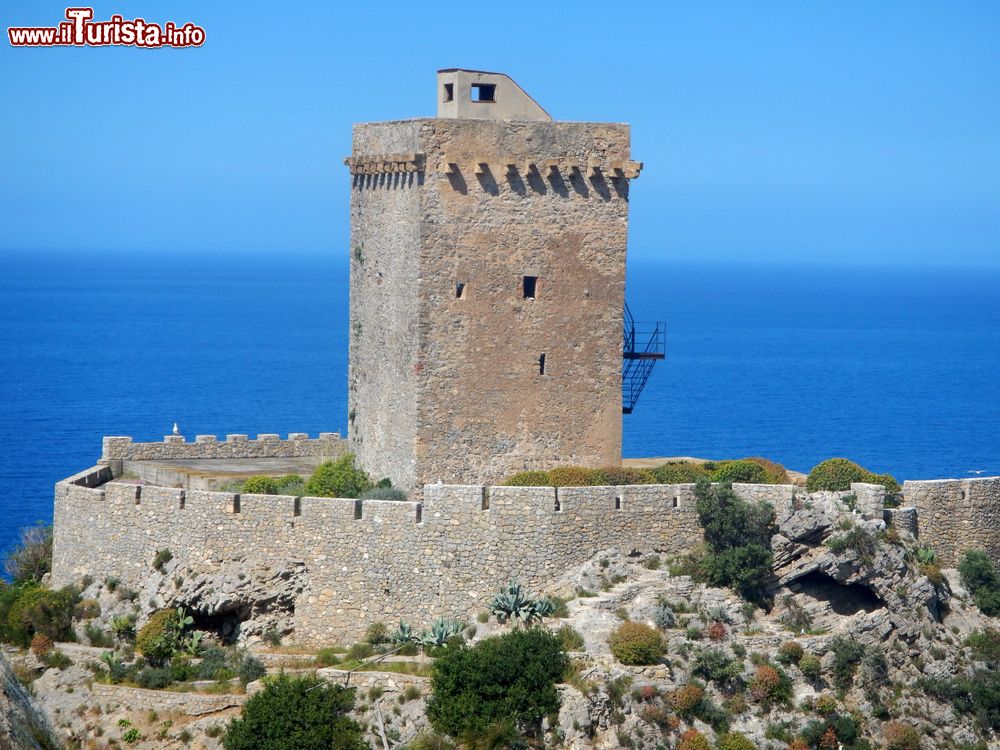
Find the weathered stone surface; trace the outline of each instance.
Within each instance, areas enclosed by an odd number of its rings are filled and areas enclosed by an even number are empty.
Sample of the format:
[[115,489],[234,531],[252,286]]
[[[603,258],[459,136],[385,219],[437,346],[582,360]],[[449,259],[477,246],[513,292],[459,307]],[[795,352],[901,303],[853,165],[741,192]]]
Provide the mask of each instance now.
[[[563,164],[629,160],[629,128],[626,124],[452,119],[421,119],[355,125],[353,155],[416,152],[426,154],[427,170],[414,174],[355,175],[351,203],[351,299],[349,374],[350,443],[367,471],[409,489],[428,483],[487,483],[519,470],[569,464],[601,466],[621,461],[621,351],[629,180],[543,166],[551,159]],[[524,276],[537,277],[537,289],[529,298],[522,287]]]
[[18,680],[4,654],[0,652],[0,748],[7,750],[39,750],[42,746],[39,741],[44,737],[54,738],[54,734],[47,719],[37,706],[35,701]]

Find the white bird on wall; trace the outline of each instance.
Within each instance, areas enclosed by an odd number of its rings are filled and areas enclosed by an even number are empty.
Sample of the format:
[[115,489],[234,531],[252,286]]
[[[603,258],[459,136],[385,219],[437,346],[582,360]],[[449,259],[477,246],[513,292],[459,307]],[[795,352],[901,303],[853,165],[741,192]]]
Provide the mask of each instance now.
[[178,423],[174,422],[172,431],[173,435],[179,435],[180,433]]

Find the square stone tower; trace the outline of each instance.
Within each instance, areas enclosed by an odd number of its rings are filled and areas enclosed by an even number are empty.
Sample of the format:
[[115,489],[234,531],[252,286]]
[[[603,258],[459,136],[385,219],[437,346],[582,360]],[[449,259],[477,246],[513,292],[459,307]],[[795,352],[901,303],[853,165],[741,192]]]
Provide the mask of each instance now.
[[345,160],[352,175],[349,388],[349,438],[362,466],[374,477],[386,477],[407,490],[428,483],[490,483],[516,471],[574,464],[616,465],[621,461],[623,316],[629,184],[642,166],[630,160],[629,125],[614,123],[556,122],[507,75],[449,68],[438,72],[438,117],[354,125],[352,155]]

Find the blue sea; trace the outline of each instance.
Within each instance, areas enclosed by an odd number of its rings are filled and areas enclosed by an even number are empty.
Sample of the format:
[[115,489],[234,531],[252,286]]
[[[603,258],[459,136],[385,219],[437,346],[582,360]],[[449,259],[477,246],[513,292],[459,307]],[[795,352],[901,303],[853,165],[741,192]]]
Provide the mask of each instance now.
[[[673,263],[631,260],[626,293],[635,319],[667,322],[667,359],[658,363],[634,413],[624,418],[625,456],[769,457],[802,472],[829,456],[842,455],[905,479],[1000,474],[1000,271]],[[197,256],[9,254],[0,258],[0,472],[0,550],[12,545],[19,527],[51,519],[53,483],[92,464],[100,455],[102,435],[130,435],[139,440],[160,440],[177,421],[185,434],[346,431],[347,259],[339,256]]]

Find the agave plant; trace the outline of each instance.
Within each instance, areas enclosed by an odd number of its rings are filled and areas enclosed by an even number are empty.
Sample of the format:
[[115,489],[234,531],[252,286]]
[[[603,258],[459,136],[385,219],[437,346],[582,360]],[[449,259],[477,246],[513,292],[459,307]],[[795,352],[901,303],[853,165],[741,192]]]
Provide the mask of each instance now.
[[398,627],[390,636],[392,644],[399,646],[410,642],[414,642],[419,640],[417,636],[413,633],[410,625],[401,620]]
[[512,621],[516,624],[526,625],[536,623],[544,617],[550,616],[555,610],[555,604],[547,597],[532,599],[519,583],[511,582],[506,587],[495,595],[490,604],[490,610],[500,623]]
[[464,627],[462,623],[456,621],[443,618],[439,618],[432,622],[429,630],[423,631],[419,637],[419,642],[426,647],[435,647],[446,646],[448,640],[454,636],[460,635]]

